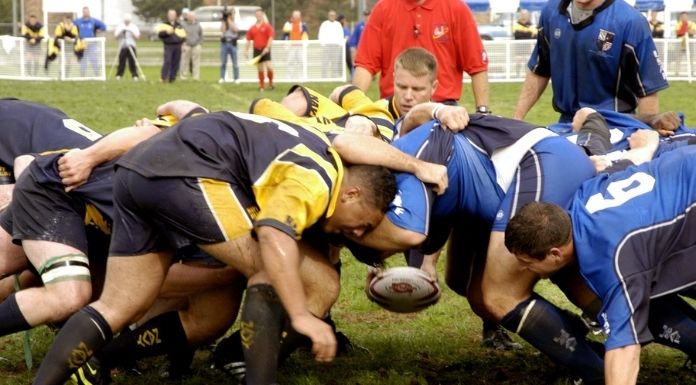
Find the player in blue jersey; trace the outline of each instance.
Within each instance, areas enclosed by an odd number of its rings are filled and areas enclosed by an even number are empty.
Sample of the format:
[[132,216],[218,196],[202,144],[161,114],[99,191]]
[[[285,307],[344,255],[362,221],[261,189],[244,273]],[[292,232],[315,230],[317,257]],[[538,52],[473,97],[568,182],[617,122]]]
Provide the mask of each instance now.
[[551,0],[541,13],[537,43],[528,63],[529,70],[513,117],[522,119],[537,101],[548,84],[552,79],[553,97],[553,106],[561,115],[559,120],[569,122],[578,109],[588,106],[593,108],[633,113],[638,109],[640,119],[649,123],[663,135],[668,135],[677,127],[672,124],[662,125],[660,120],[654,120],[659,114],[658,92],[668,87],[667,83],[647,21],[638,11],[624,1],[612,0]]
[[692,268],[696,245],[693,227],[696,223],[693,211],[696,201],[696,148],[688,146],[664,154],[655,160],[612,174],[603,174],[586,182],[576,194],[568,211],[550,204],[538,203],[527,205],[511,220],[506,231],[506,246],[515,253],[521,267],[546,277],[577,260],[582,277],[603,302],[598,319],[607,334],[605,363],[607,384],[635,384],[639,368],[640,346],[653,340],[682,350],[692,357],[696,356],[696,321],[693,308],[678,297],[677,293],[696,284],[696,271]]

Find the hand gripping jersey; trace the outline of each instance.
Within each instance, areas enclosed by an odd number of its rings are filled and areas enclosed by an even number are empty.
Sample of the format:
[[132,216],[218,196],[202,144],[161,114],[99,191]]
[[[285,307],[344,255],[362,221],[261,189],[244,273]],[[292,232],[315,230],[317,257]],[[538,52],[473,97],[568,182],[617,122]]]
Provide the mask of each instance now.
[[608,335],[607,349],[648,342],[653,338],[648,329],[649,299],[672,293],[696,283],[696,270],[692,267],[696,256],[696,216],[693,209],[696,202],[696,147],[687,146],[666,153],[653,161],[609,175],[603,174],[585,182],[577,193],[570,208],[574,244],[582,275],[593,290],[602,300],[602,309],[598,318]]

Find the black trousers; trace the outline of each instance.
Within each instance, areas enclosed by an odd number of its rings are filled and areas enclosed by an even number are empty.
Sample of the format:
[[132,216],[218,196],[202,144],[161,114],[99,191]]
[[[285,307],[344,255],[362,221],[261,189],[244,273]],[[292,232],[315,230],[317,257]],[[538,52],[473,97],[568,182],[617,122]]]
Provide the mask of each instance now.
[[181,57],[181,44],[164,44],[164,60],[161,71],[161,80],[166,81],[173,82],[176,78],[179,69]]
[[[129,51],[129,46],[125,46],[120,49],[118,59],[117,76],[122,77],[125,71],[126,62],[128,62],[128,67],[132,77],[137,77],[138,74],[135,62],[136,48],[131,46]],[[130,50],[132,50],[132,54],[131,54]]]

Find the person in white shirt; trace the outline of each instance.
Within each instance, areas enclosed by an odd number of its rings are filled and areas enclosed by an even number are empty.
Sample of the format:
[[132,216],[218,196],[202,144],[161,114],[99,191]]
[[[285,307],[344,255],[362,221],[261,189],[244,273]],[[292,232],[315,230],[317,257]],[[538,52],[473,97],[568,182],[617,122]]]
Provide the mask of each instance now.
[[343,28],[340,22],[336,20],[336,11],[330,10],[328,14],[328,20],[325,20],[320,26],[318,35],[318,39],[322,47],[322,77],[326,78],[327,76],[336,77],[340,76],[342,67],[342,53],[345,42]]
[[119,43],[120,49],[118,59],[118,65],[116,78],[121,79],[125,70],[126,60],[128,65],[132,78],[137,81],[139,79],[136,64],[136,41],[140,36],[140,31],[138,27],[131,22],[131,15],[125,14],[123,17],[123,22],[116,27],[114,34]]

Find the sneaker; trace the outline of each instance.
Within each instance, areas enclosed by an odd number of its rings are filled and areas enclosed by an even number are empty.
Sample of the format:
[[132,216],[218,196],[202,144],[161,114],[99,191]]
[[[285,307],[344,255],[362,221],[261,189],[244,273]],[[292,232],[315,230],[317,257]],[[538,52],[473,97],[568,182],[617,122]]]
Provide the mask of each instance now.
[[523,348],[520,344],[513,341],[506,330],[501,325],[496,325],[488,328],[487,323],[484,323],[483,338],[480,346],[497,350],[517,350]]
[[272,85],[268,87],[269,90],[273,90],[276,88]]
[[106,385],[111,383],[110,375],[103,370],[100,370],[100,365],[98,360],[93,357],[70,376],[70,382],[75,385]]
[[264,87],[259,87],[259,92],[264,92]]
[[335,337],[337,341],[337,347],[336,356],[346,354],[359,351],[361,352],[370,353],[368,349],[360,345],[353,343],[343,332],[337,331],[335,333]]
[[240,80],[239,79],[235,79],[234,82],[234,84],[240,84]]
[[220,78],[218,81],[219,84],[222,84],[226,81],[224,79]]
[[239,334],[234,333],[230,336],[223,339],[218,343],[212,353],[212,363],[211,368],[217,369],[222,371],[229,375],[238,384],[245,384],[246,366],[243,352],[239,338]]
[[132,80],[135,81],[139,81],[139,77],[137,76],[133,76]]
[[117,80],[121,80],[121,76],[116,76],[115,79]]

